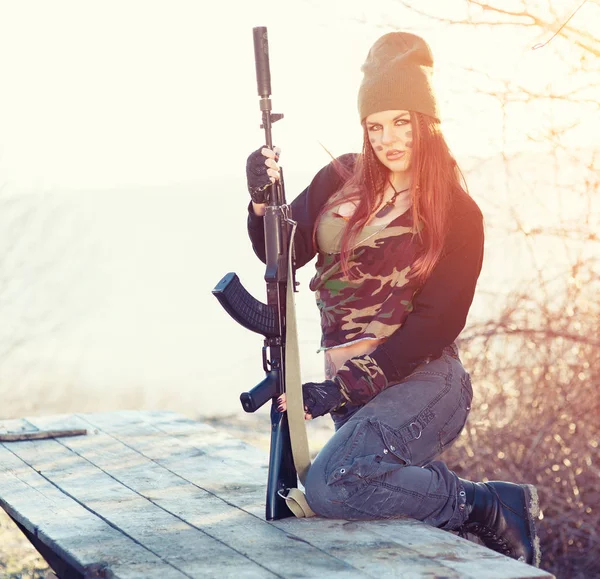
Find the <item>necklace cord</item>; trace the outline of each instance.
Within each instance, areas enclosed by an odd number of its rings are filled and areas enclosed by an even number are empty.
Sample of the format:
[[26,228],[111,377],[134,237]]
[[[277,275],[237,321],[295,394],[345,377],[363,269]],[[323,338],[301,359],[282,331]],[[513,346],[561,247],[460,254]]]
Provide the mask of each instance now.
[[383,217],[389,213],[392,209],[394,205],[396,199],[400,193],[408,192],[409,188],[404,189],[399,191],[396,190],[391,181],[388,181],[394,193],[390,200],[385,203],[374,215],[379,218]]

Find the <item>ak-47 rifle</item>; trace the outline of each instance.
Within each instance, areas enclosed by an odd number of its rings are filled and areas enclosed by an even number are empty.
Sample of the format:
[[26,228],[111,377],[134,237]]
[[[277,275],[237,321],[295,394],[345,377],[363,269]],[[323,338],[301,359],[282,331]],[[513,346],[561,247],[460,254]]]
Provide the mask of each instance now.
[[[240,399],[245,412],[253,412],[272,399],[271,414],[271,440],[266,502],[266,520],[275,520],[293,515],[282,495],[292,488],[297,488],[297,476],[293,461],[287,415],[277,410],[277,398],[286,391],[285,382],[286,320],[286,296],[288,280],[295,285],[293,273],[290,269],[291,234],[294,223],[290,217],[290,211],[286,201],[282,177],[268,188],[268,202],[264,217],[266,260],[265,278],[267,294],[267,304],[262,303],[246,291],[235,273],[228,273],[216,286],[213,293],[228,313],[241,325],[264,336],[264,345],[262,351],[262,362],[266,377],[250,391],[241,394]],[[273,148],[271,130],[272,123],[282,118],[282,114],[271,113],[271,89],[267,29],[263,27],[255,27],[253,31],[257,82],[266,146]]]

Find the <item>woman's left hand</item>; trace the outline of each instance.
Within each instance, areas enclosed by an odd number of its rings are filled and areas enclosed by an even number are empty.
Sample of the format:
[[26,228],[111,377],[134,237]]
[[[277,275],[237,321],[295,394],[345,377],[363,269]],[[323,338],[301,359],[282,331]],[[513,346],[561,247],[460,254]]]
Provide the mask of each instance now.
[[[278,399],[278,411],[283,412],[287,411],[287,404],[286,395],[284,392]],[[306,406],[304,407],[305,411],[304,418],[306,420],[310,420],[313,418],[312,415],[306,412],[307,410]]]
[[[327,380],[317,383],[306,383],[302,385],[305,414],[305,419],[309,420],[327,414],[333,410],[336,410],[346,402],[346,398],[342,394],[340,388],[337,382],[333,380]],[[280,411],[285,411],[287,407],[284,393],[278,400]]]

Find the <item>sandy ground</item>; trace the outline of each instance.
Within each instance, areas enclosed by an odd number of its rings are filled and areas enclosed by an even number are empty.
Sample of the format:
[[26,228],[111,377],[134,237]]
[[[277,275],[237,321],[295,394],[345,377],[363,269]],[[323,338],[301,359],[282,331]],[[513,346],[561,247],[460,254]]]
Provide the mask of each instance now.
[[[0,508],[0,579],[50,579],[51,575],[48,566],[4,511]],[[222,417],[197,417],[197,420],[205,422],[219,429],[223,429],[231,435],[264,450],[267,455],[269,448],[269,421],[268,414],[262,410],[255,414],[246,414],[242,412]],[[307,423],[307,428],[312,456],[314,456],[333,433],[333,427],[329,418],[322,418]]]

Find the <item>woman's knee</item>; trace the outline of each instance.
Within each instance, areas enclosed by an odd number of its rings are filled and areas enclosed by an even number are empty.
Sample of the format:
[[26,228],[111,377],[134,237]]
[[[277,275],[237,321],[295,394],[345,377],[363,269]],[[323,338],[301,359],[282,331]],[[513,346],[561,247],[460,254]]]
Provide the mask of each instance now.
[[[356,510],[366,496],[370,494],[369,488],[375,489],[387,477],[392,476],[406,466],[409,461],[397,457],[394,453],[388,450],[380,432],[381,426],[364,419],[344,427],[348,435],[342,444],[332,452],[327,447],[315,460],[310,469],[305,482],[306,498],[313,511],[321,516],[329,518],[356,518]],[[389,446],[397,454],[404,447],[396,441]]]
[[[305,491],[307,501],[314,512],[325,518],[347,518],[347,512],[346,501],[353,492],[355,486],[361,479],[361,473],[354,472],[357,466],[361,464],[362,459],[349,451],[354,448],[357,431],[360,439],[360,429],[356,429],[353,436],[345,437],[341,445],[334,444],[326,447],[321,451],[312,464],[305,481]],[[346,432],[352,430],[347,427]]]
[[305,481],[305,492],[307,501],[312,510],[319,516],[327,518],[343,518],[343,504],[335,488],[328,484],[324,466],[317,458],[310,469]]

